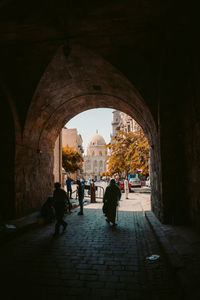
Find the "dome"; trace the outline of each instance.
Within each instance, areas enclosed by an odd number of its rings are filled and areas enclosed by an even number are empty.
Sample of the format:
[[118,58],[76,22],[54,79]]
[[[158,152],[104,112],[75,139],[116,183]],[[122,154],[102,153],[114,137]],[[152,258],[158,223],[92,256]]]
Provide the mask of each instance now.
[[104,146],[106,143],[103,137],[104,136],[98,135],[100,134],[95,134],[91,139],[88,144],[88,147],[99,146]]

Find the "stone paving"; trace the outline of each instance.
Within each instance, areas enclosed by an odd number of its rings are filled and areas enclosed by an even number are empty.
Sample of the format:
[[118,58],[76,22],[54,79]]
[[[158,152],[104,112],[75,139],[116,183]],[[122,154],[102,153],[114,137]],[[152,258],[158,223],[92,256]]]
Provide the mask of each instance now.
[[[126,200],[122,198],[118,213],[118,226],[113,228],[107,224],[101,210],[102,204],[101,202],[84,206],[84,216],[77,216],[78,209],[66,217],[68,224],[66,232],[62,233],[57,237],[53,237],[54,223],[24,234],[5,244],[0,248],[1,284],[1,294],[4,293],[3,300],[10,299],[40,299],[44,300],[55,299],[93,299],[97,300],[104,299],[134,299],[139,300],[148,299],[152,300],[183,299],[180,288],[173,273],[170,269],[150,227],[144,215],[143,207],[149,208],[149,195],[143,195],[139,202],[135,195],[131,193],[131,199]],[[154,254],[161,256],[157,260],[151,261],[146,258]]]

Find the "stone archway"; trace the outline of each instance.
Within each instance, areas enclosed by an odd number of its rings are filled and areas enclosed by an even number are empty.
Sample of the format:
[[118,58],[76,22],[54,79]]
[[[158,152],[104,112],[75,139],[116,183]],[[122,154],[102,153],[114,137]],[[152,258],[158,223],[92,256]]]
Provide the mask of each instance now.
[[[23,160],[24,177],[20,179],[24,183],[20,186],[16,186],[16,190],[23,192],[24,206],[22,210],[18,211],[18,215],[22,214],[38,209],[45,200],[48,194],[52,193],[53,187],[53,151],[56,139],[59,133],[68,120],[81,112],[93,108],[104,107],[116,109],[120,110],[128,114],[138,122],[143,129],[149,141],[151,148],[151,164],[153,180],[152,193],[152,207],[157,216],[162,220],[161,182],[160,184],[160,156],[157,129],[151,113],[140,95],[131,83],[117,70],[111,65],[97,55],[83,48],[77,46],[71,49],[70,55],[66,56],[62,47],[60,47],[42,77],[35,92],[26,120],[23,137],[22,146],[26,152],[26,159]],[[29,144],[29,151],[26,150]]]

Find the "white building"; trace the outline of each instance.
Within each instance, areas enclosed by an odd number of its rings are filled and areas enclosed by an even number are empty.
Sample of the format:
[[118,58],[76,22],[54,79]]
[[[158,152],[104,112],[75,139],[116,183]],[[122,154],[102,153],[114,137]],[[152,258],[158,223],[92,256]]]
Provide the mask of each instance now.
[[105,171],[107,166],[106,163],[108,157],[107,154],[107,148],[103,147],[107,144],[106,143],[104,139],[101,135],[97,134],[95,134],[91,139],[88,144],[87,149],[87,153],[84,157],[84,165],[83,172],[85,179],[89,179],[89,178],[93,179],[98,180],[101,178],[101,173]]

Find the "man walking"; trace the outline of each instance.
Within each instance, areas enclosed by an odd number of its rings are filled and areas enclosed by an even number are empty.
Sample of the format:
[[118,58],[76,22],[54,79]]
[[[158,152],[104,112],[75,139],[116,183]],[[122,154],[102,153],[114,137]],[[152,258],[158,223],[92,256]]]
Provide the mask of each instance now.
[[63,219],[65,211],[66,203],[66,201],[70,201],[69,200],[67,193],[62,189],[61,188],[61,184],[58,182],[54,183],[55,189],[53,194],[53,198],[55,210],[55,215],[56,219],[55,230],[54,236],[58,235],[59,233],[59,229],[62,224],[63,227],[63,231],[65,231],[67,224]]
[[72,179],[69,177],[68,176],[66,182],[67,192],[69,199],[72,199],[72,185],[71,187]]

